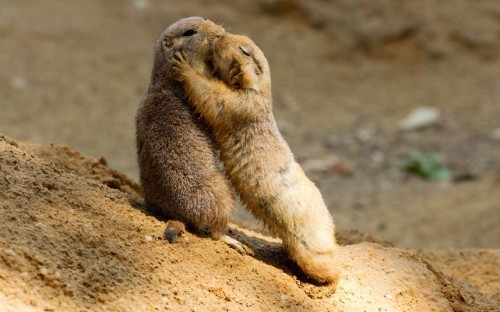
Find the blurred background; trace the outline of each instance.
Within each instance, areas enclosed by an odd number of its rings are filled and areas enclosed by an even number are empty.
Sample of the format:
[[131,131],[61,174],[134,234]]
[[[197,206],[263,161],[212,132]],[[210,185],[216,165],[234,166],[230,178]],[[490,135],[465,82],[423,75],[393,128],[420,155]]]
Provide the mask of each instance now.
[[[258,0],[250,2],[239,0],[170,1],[150,0],[66,1],[0,0],[0,132],[14,139],[36,143],[66,145],[92,156],[105,156],[111,166],[137,179],[134,118],[137,106],[148,85],[154,43],[165,28],[180,18],[195,15],[206,17],[224,26],[228,31],[248,35],[262,48],[271,65],[275,115],[281,131],[309,176],[319,186],[339,228],[357,229],[400,246],[421,248],[464,247],[500,248],[500,2],[496,0],[471,1],[465,0],[420,1],[404,0]],[[244,213],[238,212],[238,218],[249,218]]]

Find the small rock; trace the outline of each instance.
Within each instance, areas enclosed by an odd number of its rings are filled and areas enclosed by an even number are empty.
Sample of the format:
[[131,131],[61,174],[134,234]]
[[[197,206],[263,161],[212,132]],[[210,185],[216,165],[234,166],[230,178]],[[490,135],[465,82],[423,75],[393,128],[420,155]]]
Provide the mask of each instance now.
[[318,158],[309,158],[305,160],[302,164],[302,166],[305,171],[316,172],[321,172],[326,171],[331,167],[337,164],[339,161],[338,157],[337,157],[333,155],[328,155],[330,156],[326,156]]
[[145,240],[148,241],[148,242],[153,240],[152,236],[148,235],[144,236]]
[[48,269],[44,267],[41,267],[39,268],[40,274],[44,276],[48,274]]
[[303,170],[307,172],[318,172],[331,174],[350,175],[353,173],[353,169],[351,165],[342,160],[338,157],[334,155],[329,155],[321,157],[305,159],[302,163]]
[[440,113],[438,109],[434,107],[420,107],[416,109],[408,116],[399,123],[399,129],[402,131],[410,131],[423,128],[428,127],[435,124],[439,121],[440,117]]

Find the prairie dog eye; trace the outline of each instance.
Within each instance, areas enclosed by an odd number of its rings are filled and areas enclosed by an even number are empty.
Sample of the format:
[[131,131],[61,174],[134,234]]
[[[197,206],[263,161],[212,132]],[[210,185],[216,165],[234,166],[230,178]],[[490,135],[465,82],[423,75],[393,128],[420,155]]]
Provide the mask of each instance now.
[[244,47],[240,46],[239,48],[242,52],[244,54],[247,56],[250,56],[250,54],[248,50]]
[[197,31],[193,29],[190,29],[186,31],[183,33],[183,37],[184,36],[186,37],[191,36],[197,33]]

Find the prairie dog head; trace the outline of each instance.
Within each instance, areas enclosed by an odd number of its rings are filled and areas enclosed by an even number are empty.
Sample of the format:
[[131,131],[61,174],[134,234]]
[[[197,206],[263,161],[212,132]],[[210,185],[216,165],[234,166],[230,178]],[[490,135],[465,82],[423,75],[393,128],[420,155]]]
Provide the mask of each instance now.
[[190,55],[190,64],[201,73],[211,73],[207,63],[211,57],[213,41],[217,38],[224,36],[225,30],[220,26],[207,19],[199,17],[188,17],[180,20],[169,26],[160,37],[156,44],[155,49],[153,74],[153,78],[163,83],[170,74],[170,69],[171,65],[169,61],[175,52],[182,50]]
[[234,35],[226,33],[223,37],[218,38],[214,41],[213,52],[213,65],[217,76],[232,88],[236,89],[260,91],[269,91],[271,86],[270,69],[267,61],[262,51],[252,40],[245,36],[238,35]]

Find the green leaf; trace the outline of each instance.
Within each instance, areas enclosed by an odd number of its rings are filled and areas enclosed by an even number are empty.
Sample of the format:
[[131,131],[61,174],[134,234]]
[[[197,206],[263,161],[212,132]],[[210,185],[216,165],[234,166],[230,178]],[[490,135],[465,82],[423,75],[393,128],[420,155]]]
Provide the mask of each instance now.
[[449,181],[451,178],[451,173],[448,169],[444,168],[441,162],[441,158],[437,156],[421,153],[420,152],[412,155],[409,161],[404,165],[402,169],[407,172],[413,174],[418,175],[427,180],[440,181]]

